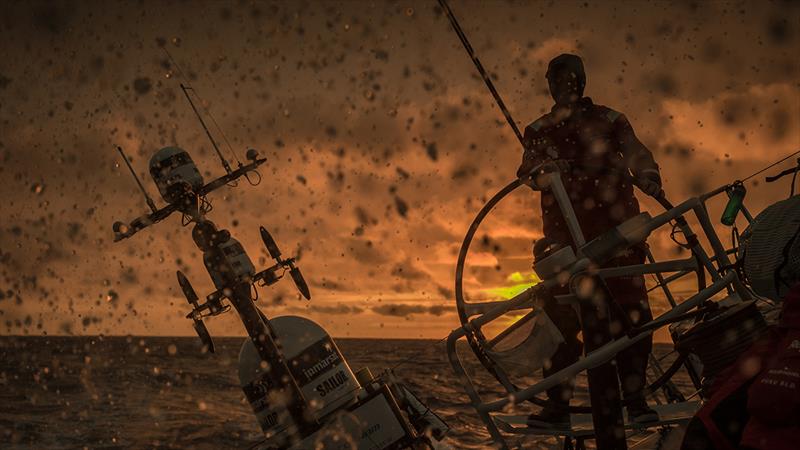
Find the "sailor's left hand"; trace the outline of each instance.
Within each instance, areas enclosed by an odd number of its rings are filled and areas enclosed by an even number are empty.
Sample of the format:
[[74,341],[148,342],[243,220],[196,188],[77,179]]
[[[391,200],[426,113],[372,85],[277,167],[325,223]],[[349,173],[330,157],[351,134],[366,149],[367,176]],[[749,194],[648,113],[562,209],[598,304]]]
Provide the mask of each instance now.
[[531,176],[533,169],[537,167],[537,165],[534,161],[529,159],[525,159],[520,166],[517,171],[517,178],[526,178]]
[[662,183],[659,172],[656,170],[645,170],[637,175],[636,179],[638,187],[646,194],[655,197],[662,191]]

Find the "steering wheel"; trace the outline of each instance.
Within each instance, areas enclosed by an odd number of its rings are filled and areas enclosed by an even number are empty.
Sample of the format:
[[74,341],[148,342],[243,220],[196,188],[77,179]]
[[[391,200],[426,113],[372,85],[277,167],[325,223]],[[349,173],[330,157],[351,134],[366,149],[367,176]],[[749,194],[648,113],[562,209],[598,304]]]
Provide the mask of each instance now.
[[[465,329],[466,339],[474,353],[486,370],[490,373],[510,392],[519,390],[502,370],[491,359],[486,353],[484,346],[487,340],[479,328],[467,326],[471,317],[467,311],[468,303],[464,300],[463,275],[466,259],[472,241],[482,222],[494,207],[519,187],[525,185],[531,185],[535,176],[558,169],[551,161],[545,161],[532,169],[528,174],[509,183],[488,200],[475,217],[467,231],[458,254],[455,275],[455,290],[456,306],[460,322]],[[684,362],[688,355],[680,354],[670,367],[654,382],[642,391],[647,395],[657,390],[673,376]],[[638,182],[631,174],[612,167],[603,167],[602,170],[615,172],[642,190]],[[550,404],[558,409],[566,410],[572,413],[591,413],[591,407],[571,406],[566,406]],[[652,197],[667,211],[674,207],[666,198],[662,190]],[[697,277],[699,290],[703,290],[705,283],[704,268],[698,263]],[[676,225],[685,231],[690,231],[686,220],[682,215],[674,219]],[[533,397],[529,401],[540,406],[546,406],[547,401],[538,397]],[[693,234],[684,233],[695,238],[689,242],[693,254],[695,254],[695,246],[699,244]],[[597,168],[579,163],[578,167],[589,168]]]

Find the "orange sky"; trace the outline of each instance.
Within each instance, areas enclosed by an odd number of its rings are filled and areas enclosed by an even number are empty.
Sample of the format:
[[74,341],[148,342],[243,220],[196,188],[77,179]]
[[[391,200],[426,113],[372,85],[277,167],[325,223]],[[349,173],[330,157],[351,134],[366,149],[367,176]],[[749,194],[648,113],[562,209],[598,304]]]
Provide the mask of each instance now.
[[[259,224],[268,227],[286,253],[301,252],[300,265],[311,285],[313,300],[305,303],[287,281],[261,291],[260,303],[267,315],[301,314],[318,321],[335,336],[439,338],[457,326],[452,297],[455,255],[467,226],[485,199],[512,179],[522,151],[442,14],[429,2],[363,2],[201,3],[132,2],[85,4],[3,2],[0,20],[3,38],[0,71],[0,275],[0,334],[192,334],[187,305],[177,289],[174,272],[183,269],[201,295],[213,289],[187,230],[176,216],[121,243],[112,244],[111,223],[140,216],[147,208],[113,147],[122,144],[144,178],[147,158],[162,146],[177,145],[189,150],[207,179],[224,173],[179,88],[177,74],[158,45],[166,45],[200,93],[240,157],[251,146],[269,158],[261,185],[214,191],[211,219],[233,231],[259,268],[267,263],[258,235]],[[661,166],[667,192],[674,202],[741,177],[800,147],[800,9],[795,2],[455,2],[451,5],[518,123],[523,127],[551,107],[543,77],[548,59],[566,50],[583,55],[588,75],[587,96],[625,113]],[[516,192],[485,224],[486,245],[475,244],[465,282],[471,295],[514,282],[506,279],[514,272],[530,273],[530,242],[541,234],[535,193]],[[756,211],[788,194],[787,186],[748,185],[750,208]],[[242,334],[234,313],[207,322],[213,335]],[[661,234],[650,241],[657,252],[669,254]],[[156,197],[155,185],[145,176],[146,188]]]

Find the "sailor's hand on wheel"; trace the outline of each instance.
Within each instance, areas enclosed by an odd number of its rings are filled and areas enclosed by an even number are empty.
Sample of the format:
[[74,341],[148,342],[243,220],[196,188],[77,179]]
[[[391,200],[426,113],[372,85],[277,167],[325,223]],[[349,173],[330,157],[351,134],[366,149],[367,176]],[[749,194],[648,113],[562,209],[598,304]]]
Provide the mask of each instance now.
[[537,167],[537,164],[530,160],[526,159],[520,166],[517,171],[517,177],[522,179],[530,176],[533,169]]
[[641,172],[637,175],[636,179],[638,187],[647,195],[655,197],[659,196],[662,191],[662,184],[660,176],[657,170],[649,169]]

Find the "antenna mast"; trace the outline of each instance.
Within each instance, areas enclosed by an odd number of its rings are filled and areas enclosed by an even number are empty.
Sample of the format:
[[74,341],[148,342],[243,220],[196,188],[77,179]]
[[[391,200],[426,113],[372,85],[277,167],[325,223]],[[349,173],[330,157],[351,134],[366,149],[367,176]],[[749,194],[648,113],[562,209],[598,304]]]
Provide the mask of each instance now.
[[117,146],[117,150],[118,150],[130,171],[137,183],[146,200],[147,203],[151,210],[155,213],[157,209],[153,201],[149,196],[147,192],[136,174],[124,152],[121,146]]
[[231,169],[228,163],[221,153],[219,148],[197,109],[187,91],[194,88],[187,87],[181,83],[180,86],[183,91],[193,110],[201,124],[213,146],[221,161],[224,168],[229,175],[231,173]]

